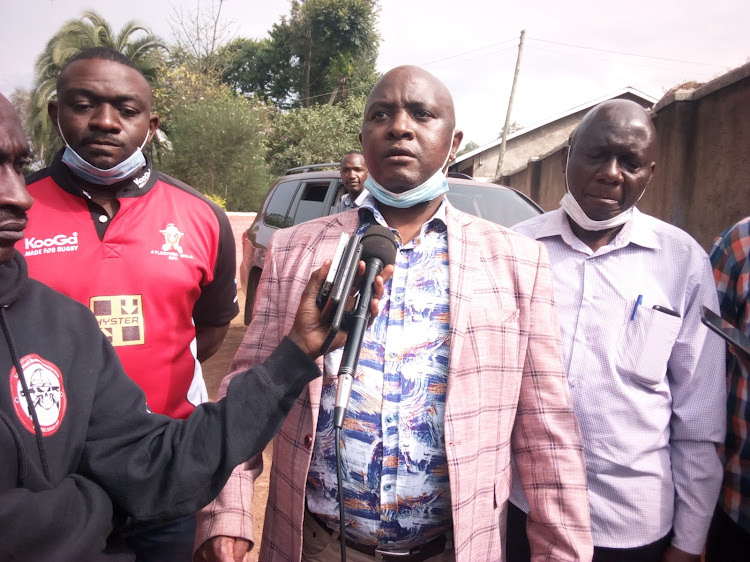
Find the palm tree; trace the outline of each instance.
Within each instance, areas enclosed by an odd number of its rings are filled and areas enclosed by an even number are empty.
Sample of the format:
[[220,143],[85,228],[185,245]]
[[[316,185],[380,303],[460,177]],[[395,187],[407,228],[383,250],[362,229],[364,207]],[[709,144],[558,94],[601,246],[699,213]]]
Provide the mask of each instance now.
[[67,62],[85,49],[93,47],[110,47],[129,57],[149,81],[153,80],[163,63],[166,48],[159,38],[151,33],[149,29],[135,21],[128,21],[116,35],[107,21],[94,11],[87,11],[78,19],[69,20],[48,42],[44,50],[37,60],[35,67],[35,81],[30,100],[27,127],[30,132],[32,144],[35,150],[36,159],[45,164],[49,163],[61,144],[47,115],[47,104],[56,94],[56,83],[60,72]]

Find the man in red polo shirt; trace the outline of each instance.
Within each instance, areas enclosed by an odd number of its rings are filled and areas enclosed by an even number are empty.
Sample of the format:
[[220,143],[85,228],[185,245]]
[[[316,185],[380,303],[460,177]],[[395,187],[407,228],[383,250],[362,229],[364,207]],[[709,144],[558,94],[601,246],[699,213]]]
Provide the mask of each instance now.
[[[196,405],[208,399],[200,364],[220,347],[232,318],[237,314],[234,241],[228,219],[222,210],[194,189],[154,169],[141,151],[152,140],[160,121],[151,111],[151,90],[145,78],[126,56],[105,47],[85,50],[62,69],[57,82],[57,100],[49,103],[49,115],[65,146],[49,167],[34,174],[26,181],[35,202],[21,250],[28,263],[30,275],[88,306],[98,319],[100,328],[117,350],[126,372],[144,389],[150,409],[177,418],[186,418]],[[191,560],[195,518],[153,525],[133,522],[126,542],[140,561]]]

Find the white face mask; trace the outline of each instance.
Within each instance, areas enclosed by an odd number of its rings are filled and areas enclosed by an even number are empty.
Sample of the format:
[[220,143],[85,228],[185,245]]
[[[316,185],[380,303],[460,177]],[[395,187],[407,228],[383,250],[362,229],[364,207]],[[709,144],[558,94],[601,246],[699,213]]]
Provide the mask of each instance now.
[[423,202],[430,201],[442,194],[446,193],[449,189],[447,178],[443,171],[450,158],[455,130],[451,137],[451,144],[448,151],[448,154],[443,164],[436,172],[423,183],[402,193],[392,193],[379,184],[370,174],[365,181],[364,186],[373,197],[382,204],[392,207],[401,208],[409,208]]
[[569,147],[566,161],[565,174],[566,193],[560,201],[560,205],[569,217],[578,225],[585,230],[590,231],[601,231],[615,228],[623,225],[632,219],[635,206],[645,192],[645,188],[636,202],[628,209],[609,219],[597,221],[590,218],[583,210],[577,201],[570,192],[568,181],[568,172],[570,153],[573,147]]
[[141,146],[122,162],[108,169],[101,169],[91,164],[82,157],[69,145],[62,132],[59,122],[58,114],[58,129],[65,144],[65,149],[62,160],[75,175],[92,184],[109,185],[128,179],[146,165],[146,161],[142,151],[148,140],[150,132],[149,130]]

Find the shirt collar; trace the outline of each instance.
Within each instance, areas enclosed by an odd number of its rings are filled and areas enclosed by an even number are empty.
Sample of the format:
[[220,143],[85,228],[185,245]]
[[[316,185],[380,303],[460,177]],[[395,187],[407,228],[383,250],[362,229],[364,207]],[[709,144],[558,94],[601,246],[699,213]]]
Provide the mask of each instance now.
[[[374,222],[393,230],[386,222],[379,210],[377,200],[365,190],[363,193],[368,193],[359,208],[360,220],[360,225]],[[439,206],[433,215],[422,226],[420,235],[424,233],[431,228],[440,228],[444,231],[447,226],[447,217],[446,213],[447,201],[447,197],[444,196]]]
[[[352,201],[353,204],[358,207],[362,206],[362,205],[366,199],[368,197],[369,193],[364,187],[362,190],[357,197],[357,198]],[[351,201],[351,197],[349,196],[350,201]]]

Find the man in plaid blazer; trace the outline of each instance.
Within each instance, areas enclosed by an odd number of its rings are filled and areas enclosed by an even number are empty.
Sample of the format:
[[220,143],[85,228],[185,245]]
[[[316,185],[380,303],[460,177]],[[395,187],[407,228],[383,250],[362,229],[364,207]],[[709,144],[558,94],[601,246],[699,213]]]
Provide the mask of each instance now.
[[[354,233],[369,221],[384,223],[397,232],[400,250],[393,279],[398,277],[405,249],[416,241],[427,246],[432,234],[445,241],[445,278],[450,289],[446,293],[446,384],[443,388],[444,413],[439,419],[449,496],[448,529],[435,540],[428,531],[411,539],[433,545],[437,539],[442,552],[427,557],[422,547],[399,549],[398,559],[384,547],[363,558],[364,548],[353,539],[352,559],[503,561],[506,506],[511,478],[511,453],[532,506],[527,530],[535,560],[590,560],[592,552],[584,465],[579,433],[561,364],[559,334],[547,255],[543,246],[495,224],[458,211],[444,201],[446,156],[453,157],[463,136],[456,129],[452,98],[443,83],[418,67],[399,67],[386,74],[369,95],[360,138],[371,178],[366,185],[373,197],[361,209],[319,219],[277,232],[268,249],[251,324],[232,366],[232,374],[264,359],[292,325],[295,309],[310,272],[332,256],[341,233]],[[325,375],[304,390],[275,440],[260,560],[337,560],[339,534],[317,516],[318,530],[309,534],[311,477],[327,385],[336,383],[327,361],[318,361]],[[251,510],[254,481],[262,471],[261,455],[237,468],[221,495],[199,514],[196,560],[242,560],[254,540]],[[382,303],[390,299],[367,336],[376,339],[380,322],[398,322],[393,310],[399,297],[390,280]],[[308,543],[322,528],[324,539],[336,544],[312,553]],[[387,534],[381,530],[372,540],[382,545]],[[356,528],[347,521],[347,546]],[[226,390],[231,374],[222,383],[220,394]]]

